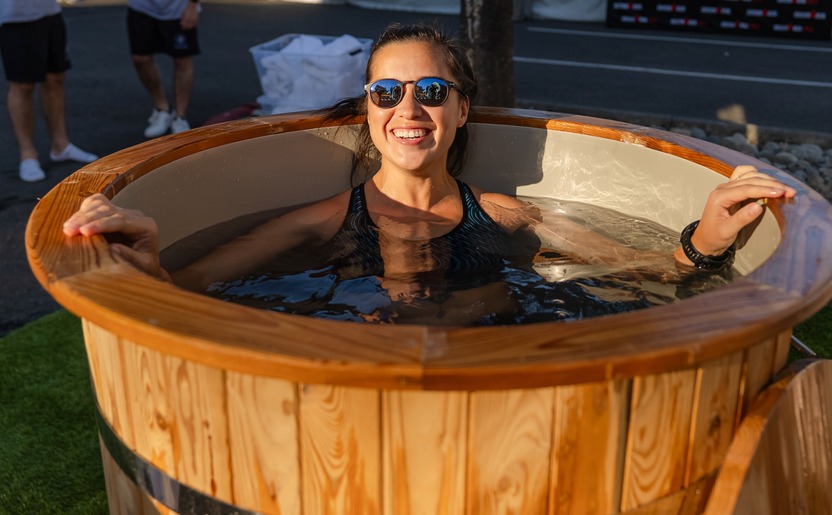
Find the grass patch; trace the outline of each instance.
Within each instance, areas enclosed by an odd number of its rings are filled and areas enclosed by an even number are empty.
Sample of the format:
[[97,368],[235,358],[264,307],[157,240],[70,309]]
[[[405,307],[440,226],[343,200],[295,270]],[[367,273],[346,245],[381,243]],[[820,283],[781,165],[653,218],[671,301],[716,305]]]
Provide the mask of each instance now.
[[817,354],[819,358],[832,359],[832,303],[828,304],[812,317],[803,323],[795,327],[793,331],[794,336],[808,346]]
[[[58,311],[0,339],[0,361],[3,372],[0,376],[0,497],[0,514],[68,514],[91,515],[108,513],[107,501],[97,434],[94,405],[80,323],[77,318],[65,311]],[[793,334],[823,358],[832,359],[832,303],[795,329]]]
[[108,510],[91,386],[79,319],[64,311],[58,311],[9,334],[0,340],[0,362],[2,366],[0,377],[0,514],[107,514]]

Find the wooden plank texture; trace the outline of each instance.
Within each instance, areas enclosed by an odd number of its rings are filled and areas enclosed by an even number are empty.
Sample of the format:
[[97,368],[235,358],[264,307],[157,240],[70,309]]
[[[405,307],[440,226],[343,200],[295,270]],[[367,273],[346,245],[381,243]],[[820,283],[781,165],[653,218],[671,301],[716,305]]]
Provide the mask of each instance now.
[[103,468],[110,515],[159,515],[159,511],[146,493],[127,476],[113,459],[103,442],[99,439],[100,443],[102,463]]
[[121,340],[115,335],[82,318],[82,325],[85,337],[85,343],[96,399],[102,415],[127,446],[135,449],[135,441],[133,419],[133,404],[124,379],[124,367]]
[[467,512],[472,515],[546,513],[548,503],[549,461],[552,433],[554,388],[542,389],[481,392],[472,393],[470,399]]
[[607,514],[616,512],[620,504],[622,471],[627,429],[627,412],[629,405],[630,381],[622,380],[602,383],[555,388],[554,423],[551,464],[550,508],[549,513],[558,515]]
[[742,400],[740,418],[746,414],[750,405],[756,398],[759,393],[771,380],[773,373],[772,369],[774,361],[774,354],[777,337],[773,336],[748,348],[746,355],[746,362],[744,368],[744,385],[741,392]]
[[728,513],[762,515],[777,515],[785,513],[823,515],[832,514],[832,493],[829,487],[832,476],[832,366],[832,360],[807,361],[791,364],[784,377],[761,393],[740,426],[718,477],[705,514],[710,515]]
[[303,505],[305,514],[331,515],[353,513],[374,515],[382,511],[381,496],[380,459],[381,453],[380,422],[380,394],[377,390],[305,384],[299,388],[301,423],[301,454]]
[[297,387],[293,382],[229,372],[227,376],[229,431],[229,440],[235,504],[251,511],[285,515],[302,514],[301,505]]
[[686,458],[691,419],[691,413],[696,373],[695,369],[677,372],[634,378],[629,427],[625,462],[621,511],[628,511],[682,489],[684,479]]
[[384,469],[384,514],[389,515],[447,515],[464,514],[468,394],[464,392],[426,392],[388,391],[383,393]]
[[135,439],[135,452],[171,477],[202,492],[227,502],[233,502],[228,447],[228,425],[226,409],[225,378],[221,370],[162,354],[123,339],[124,377],[132,408]]
[[694,399],[694,411],[688,448],[687,469],[685,485],[689,485],[704,476],[716,470],[720,466],[729,447],[734,433],[740,386],[742,376],[743,352],[738,352],[710,362],[697,369],[697,378]]

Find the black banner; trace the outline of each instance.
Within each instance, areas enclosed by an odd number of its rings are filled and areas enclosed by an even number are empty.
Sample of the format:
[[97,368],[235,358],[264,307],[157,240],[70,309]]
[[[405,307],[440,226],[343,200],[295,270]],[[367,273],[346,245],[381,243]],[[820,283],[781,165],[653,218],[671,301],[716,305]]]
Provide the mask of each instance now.
[[655,28],[675,30],[739,34],[794,37],[827,40],[832,39],[832,0],[705,0],[689,1],[645,0],[632,2],[608,0],[606,23],[611,27]]

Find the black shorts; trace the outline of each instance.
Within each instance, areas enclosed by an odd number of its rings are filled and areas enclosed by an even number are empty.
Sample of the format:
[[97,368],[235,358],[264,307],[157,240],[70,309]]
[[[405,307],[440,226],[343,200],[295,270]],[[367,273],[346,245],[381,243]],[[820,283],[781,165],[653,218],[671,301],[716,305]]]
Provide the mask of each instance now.
[[128,8],[127,24],[131,55],[151,55],[157,53],[166,53],[174,57],[183,57],[196,55],[200,53],[196,28],[183,30],[180,24],[180,20],[159,20],[140,12]]
[[0,51],[7,80],[22,83],[44,82],[47,73],[61,73],[71,68],[71,63],[67,50],[67,30],[60,12],[31,22],[7,23],[0,25]]

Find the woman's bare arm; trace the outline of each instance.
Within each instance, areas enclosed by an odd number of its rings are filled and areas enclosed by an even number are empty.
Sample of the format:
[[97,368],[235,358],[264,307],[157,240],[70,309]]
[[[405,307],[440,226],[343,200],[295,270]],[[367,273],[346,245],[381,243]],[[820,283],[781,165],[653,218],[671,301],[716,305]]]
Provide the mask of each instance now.
[[[174,274],[172,281],[179,286],[201,292],[214,282],[242,277],[246,273],[262,266],[281,253],[306,243],[313,244],[326,242],[336,233],[344,219],[349,195],[348,191],[336,196],[291,212],[262,224],[247,234],[221,246]],[[96,194],[84,200],[80,208],[64,223],[63,230],[67,236],[90,236],[96,234],[117,235],[124,243],[110,243],[112,251],[140,270],[150,275],[170,281],[171,277],[159,262],[159,244],[158,229],[155,220],[139,211],[121,208],[102,195]]]
[[[555,213],[543,213],[513,197],[499,194],[480,192],[480,205],[502,227],[511,233],[519,229],[533,230],[544,243],[558,252],[570,254],[584,262],[620,268],[648,268],[671,271],[675,262],[687,267],[693,265],[679,246],[671,256],[661,252],[639,251],[595,232],[566,216]],[[726,251],[735,241],[740,231],[763,213],[762,205],[751,200],[775,198],[792,198],[795,194],[795,190],[749,166],[740,166],[733,172],[730,181],[719,186],[710,194],[698,226],[691,239],[692,243],[701,254],[717,256]]]
[[302,245],[316,245],[325,243],[333,237],[341,226],[346,215],[347,201],[342,194],[318,203],[295,210],[261,224],[246,234],[214,249],[208,254],[173,274],[173,282],[182,287],[196,291],[203,291],[212,283],[236,279],[271,262],[282,253]]

